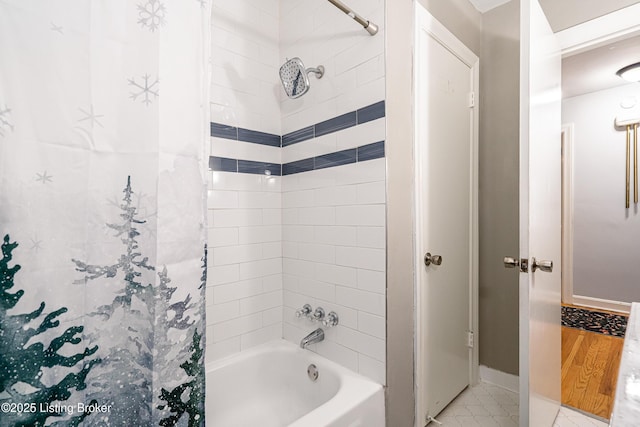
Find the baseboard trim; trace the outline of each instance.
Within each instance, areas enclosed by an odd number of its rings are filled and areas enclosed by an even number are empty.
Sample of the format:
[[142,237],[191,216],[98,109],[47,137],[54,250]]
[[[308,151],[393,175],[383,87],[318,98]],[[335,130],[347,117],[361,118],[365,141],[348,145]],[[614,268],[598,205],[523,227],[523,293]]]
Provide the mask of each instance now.
[[488,367],[481,364],[479,368],[480,377],[481,381],[499,386],[506,389],[519,394],[519,377],[515,375],[499,371]]
[[573,299],[572,304],[596,309],[600,309],[628,314],[630,313],[631,307],[630,303],[623,302],[590,297],[575,295],[573,295]]

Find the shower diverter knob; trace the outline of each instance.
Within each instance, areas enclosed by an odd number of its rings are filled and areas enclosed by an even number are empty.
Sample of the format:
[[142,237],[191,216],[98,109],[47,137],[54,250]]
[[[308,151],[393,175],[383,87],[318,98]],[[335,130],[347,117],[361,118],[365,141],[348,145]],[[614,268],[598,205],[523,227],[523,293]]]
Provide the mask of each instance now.
[[326,316],[322,322],[325,327],[332,327],[337,325],[339,321],[338,314],[332,311]]
[[311,320],[316,321],[321,321],[323,320],[325,316],[325,312],[323,308],[319,307],[318,306],[311,317]]
[[295,312],[296,317],[300,318],[301,317],[307,317],[311,314],[312,310],[312,308],[309,304],[305,304],[303,307]]

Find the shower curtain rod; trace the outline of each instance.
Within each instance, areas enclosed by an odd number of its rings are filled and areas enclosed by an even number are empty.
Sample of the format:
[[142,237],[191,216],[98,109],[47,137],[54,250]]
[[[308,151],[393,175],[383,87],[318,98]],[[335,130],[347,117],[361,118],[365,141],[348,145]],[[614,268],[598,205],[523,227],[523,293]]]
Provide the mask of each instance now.
[[370,21],[366,20],[356,13],[351,9],[340,1],[338,0],[327,0],[339,9],[357,22],[364,27],[364,28],[371,36],[375,35],[378,31],[378,26]]

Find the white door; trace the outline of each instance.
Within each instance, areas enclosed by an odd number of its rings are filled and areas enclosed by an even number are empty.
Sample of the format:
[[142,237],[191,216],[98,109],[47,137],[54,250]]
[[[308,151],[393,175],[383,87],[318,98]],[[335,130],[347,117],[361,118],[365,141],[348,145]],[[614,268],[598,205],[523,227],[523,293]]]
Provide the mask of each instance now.
[[[417,425],[423,426],[470,384],[472,351],[469,345],[469,333],[472,328],[471,299],[475,273],[474,257],[475,205],[476,162],[474,152],[476,134],[476,110],[473,106],[474,92],[477,81],[478,58],[421,7],[417,7],[416,62],[415,77],[416,101],[416,228],[418,325],[417,378],[418,406]],[[427,252],[432,256],[429,262],[424,262]]]
[[[543,427],[552,426],[560,405],[561,342],[560,327],[561,278],[561,174],[560,151],[561,129],[560,50],[555,37],[537,0],[521,0],[520,176],[520,257],[529,261],[528,272],[521,272],[519,281],[520,299],[520,426]],[[553,262],[553,270],[548,272],[538,268],[534,270],[533,259]]]

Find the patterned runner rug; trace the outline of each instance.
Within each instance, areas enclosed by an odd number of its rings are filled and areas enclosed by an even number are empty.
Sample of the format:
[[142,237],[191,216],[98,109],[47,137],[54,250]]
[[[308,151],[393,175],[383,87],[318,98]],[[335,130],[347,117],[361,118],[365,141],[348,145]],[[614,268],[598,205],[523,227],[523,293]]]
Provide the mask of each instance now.
[[573,307],[562,306],[562,326],[570,327],[592,332],[624,338],[627,322],[627,316],[596,311]]

